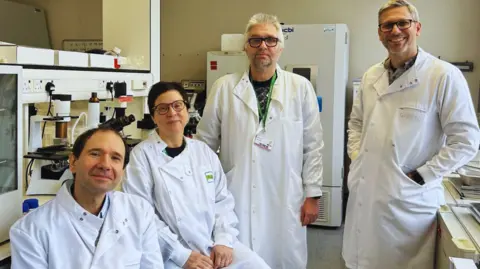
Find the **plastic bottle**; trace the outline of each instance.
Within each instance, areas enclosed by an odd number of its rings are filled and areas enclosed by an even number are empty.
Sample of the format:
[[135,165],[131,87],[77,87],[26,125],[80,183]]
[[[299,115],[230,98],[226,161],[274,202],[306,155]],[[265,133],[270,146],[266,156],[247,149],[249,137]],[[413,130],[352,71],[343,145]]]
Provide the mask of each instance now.
[[100,101],[98,97],[96,92],[92,92],[91,98],[89,99],[88,106],[87,127],[89,129],[95,128],[99,126],[100,120]]

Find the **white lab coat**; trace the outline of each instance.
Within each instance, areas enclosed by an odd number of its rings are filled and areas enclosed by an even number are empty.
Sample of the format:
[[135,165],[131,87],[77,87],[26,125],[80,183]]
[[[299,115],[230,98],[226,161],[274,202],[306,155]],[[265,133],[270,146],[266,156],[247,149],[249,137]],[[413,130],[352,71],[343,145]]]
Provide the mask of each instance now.
[[[274,85],[265,133],[259,120],[256,96],[247,71],[243,73],[229,74],[217,80],[210,90],[203,116],[197,128],[196,138],[206,142],[214,151],[220,147],[220,159],[227,174],[229,190],[233,193],[236,201],[236,210],[239,220],[239,240],[257,252],[273,269],[306,269],[307,255],[306,228],[301,225],[301,208],[306,197],[321,196],[322,172],[322,158],[321,151],[323,144],[319,110],[316,95],[310,82],[305,78],[293,73],[284,71],[277,66],[277,79]],[[274,142],[271,151],[265,150],[255,145],[254,138],[259,134]]]
[[234,262],[229,268],[268,268],[266,264],[252,251],[240,245],[237,238],[238,232],[236,228],[238,221],[234,211],[234,200],[226,185],[226,180],[223,170],[216,154],[204,143],[186,138],[186,149],[174,159],[163,153],[167,146],[155,131],[147,139],[136,146],[131,153],[130,162],[126,169],[126,174],[123,184],[123,191],[139,195],[154,205],[157,215],[157,227],[166,269],[182,267],[189,257],[192,249],[210,257],[211,248],[215,245],[223,245],[234,248]]
[[163,262],[158,242],[153,209],[148,203],[141,198],[119,192],[110,193],[110,206],[103,223],[103,228],[96,248],[95,243],[102,222],[98,217],[89,213],[76,203],[64,184],[60,189],[55,198],[22,218],[13,225],[10,231],[10,235],[12,258],[12,269],[24,269],[28,268],[43,269],[131,269],[164,269]]
[[[479,143],[479,129],[468,86],[461,72],[454,66],[436,58],[420,49],[415,64],[389,86],[388,72],[381,63],[373,66],[364,75],[358,96],[354,103],[349,124],[348,152],[351,157],[356,151],[360,154],[352,162],[348,179],[348,187],[350,191],[344,232],[343,255],[348,268],[363,269],[433,269],[436,228],[436,212],[440,205],[444,203],[442,180],[443,176],[463,165],[476,155]],[[405,174],[417,169],[424,179],[425,185],[421,186],[409,178]]]

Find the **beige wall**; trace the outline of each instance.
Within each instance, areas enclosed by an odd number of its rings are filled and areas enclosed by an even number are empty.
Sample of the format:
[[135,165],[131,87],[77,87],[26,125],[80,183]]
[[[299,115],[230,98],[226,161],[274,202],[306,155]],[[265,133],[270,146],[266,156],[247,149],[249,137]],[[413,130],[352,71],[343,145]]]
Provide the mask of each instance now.
[[[206,79],[206,51],[220,49],[220,37],[222,33],[242,33],[245,25],[250,16],[257,12],[275,13],[285,24],[334,23],[347,23],[351,33],[350,66],[350,79],[358,77],[371,65],[381,60],[387,54],[377,37],[377,12],[383,0],[360,1],[356,0],[268,0],[262,1],[250,0],[236,1],[214,0],[203,1],[193,0],[161,0],[161,80]],[[436,56],[449,61],[473,61],[476,65],[480,64],[480,15],[480,1],[476,0],[453,1],[449,0],[412,0],[419,10],[423,28],[422,34],[419,40],[419,45]],[[479,70],[472,73],[465,73],[470,85],[475,104],[477,103],[480,74]]]
[[50,34],[50,38],[54,49],[62,49],[62,41],[65,39],[102,39],[102,0],[9,0],[15,2],[25,4],[40,8],[45,10],[47,17],[47,24]]

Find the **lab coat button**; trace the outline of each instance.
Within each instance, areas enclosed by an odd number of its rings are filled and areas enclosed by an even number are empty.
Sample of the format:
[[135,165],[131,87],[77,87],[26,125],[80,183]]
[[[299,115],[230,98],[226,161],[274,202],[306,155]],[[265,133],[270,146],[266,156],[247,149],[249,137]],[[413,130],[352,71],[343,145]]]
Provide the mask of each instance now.
[[177,217],[177,221],[180,222],[181,220],[180,216],[178,219]]
[[88,214],[85,212],[82,214],[85,216]]
[[118,234],[119,232],[119,230],[115,230],[115,233]]
[[254,190],[256,187],[255,183],[253,186]]
[[255,160],[251,161],[254,163],[255,163]]
[[186,173],[187,175],[191,175],[192,174],[191,170],[187,170]]
[[83,221],[83,218],[80,218],[80,221]]

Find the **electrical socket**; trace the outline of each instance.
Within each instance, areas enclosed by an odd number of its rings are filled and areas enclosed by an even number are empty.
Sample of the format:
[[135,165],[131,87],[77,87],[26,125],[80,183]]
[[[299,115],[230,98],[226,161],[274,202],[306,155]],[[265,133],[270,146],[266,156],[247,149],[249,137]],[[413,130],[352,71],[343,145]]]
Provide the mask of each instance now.
[[40,80],[34,80],[33,83],[33,92],[35,92],[39,93],[44,91],[44,88],[42,88],[42,82],[44,81]]
[[98,89],[99,90],[106,90],[106,82],[105,80],[101,80],[100,82],[99,80]]
[[24,93],[28,93],[33,91],[33,82],[30,80],[24,80],[23,83],[23,91]]

